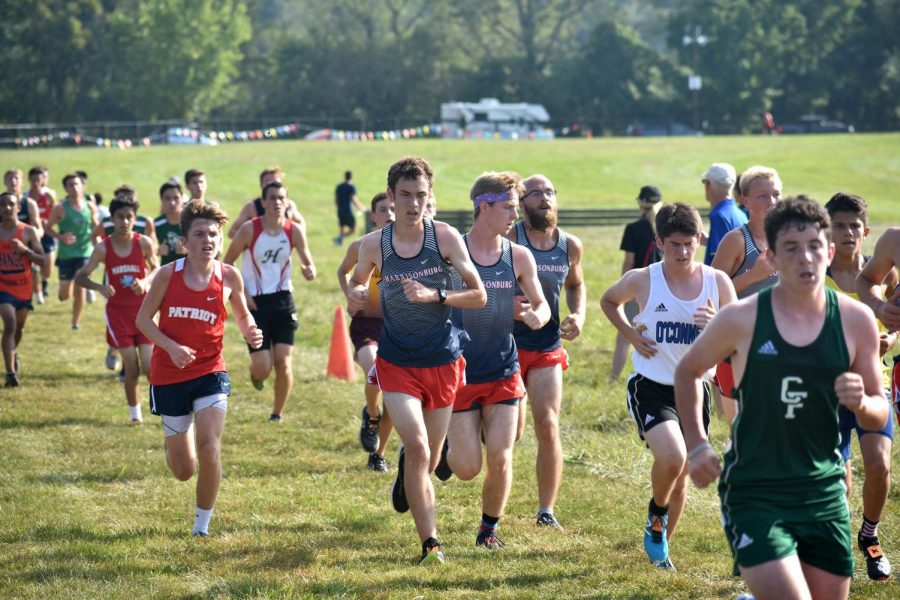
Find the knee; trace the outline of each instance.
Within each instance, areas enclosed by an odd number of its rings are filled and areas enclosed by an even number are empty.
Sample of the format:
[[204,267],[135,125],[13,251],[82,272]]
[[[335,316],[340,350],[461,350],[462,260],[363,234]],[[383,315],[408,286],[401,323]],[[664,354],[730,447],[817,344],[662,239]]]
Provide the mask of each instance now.
[[554,442],[558,437],[559,423],[558,416],[554,411],[535,419],[534,425],[536,437],[542,442]]
[[508,472],[511,468],[512,462],[512,454],[511,449],[507,451],[489,453],[487,457],[487,464],[488,468],[493,475],[501,476]]
[[201,465],[215,465],[219,463],[220,459],[220,445],[217,439],[216,441],[209,441],[202,444],[198,447],[198,458]]
[[431,456],[429,446],[422,440],[418,440],[405,446],[406,466],[407,470],[420,470],[426,472],[429,470],[429,465]]
[[268,365],[261,363],[257,363],[251,362],[250,370],[251,374],[254,379],[259,380],[265,379],[269,375],[270,369]]
[[870,457],[865,461],[864,468],[866,479],[887,479],[890,475],[890,464],[889,455],[885,455],[884,453],[880,453],[871,457]]
[[292,375],[291,360],[288,356],[287,358],[276,359],[274,366],[276,373],[277,374],[284,377],[288,377]]
[[686,458],[683,453],[673,451],[668,453],[662,454],[655,458],[655,468],[673,479],[677,478],[676,485],[683,485],[685,478],[684,470],[686,465]]
[[172,472],[176,479],[180,481],[189,481],[194,474],[195,469],[193,464],[176,464],[172,463],[170,466]]
[[474,456],[465,458],[455,456],[451,453],[448,459],[454,474],[457,478],[463,481],[468,481],[474,479],[479,473],[481,469],[481,458],[480,453],[477,457],[477,461]]

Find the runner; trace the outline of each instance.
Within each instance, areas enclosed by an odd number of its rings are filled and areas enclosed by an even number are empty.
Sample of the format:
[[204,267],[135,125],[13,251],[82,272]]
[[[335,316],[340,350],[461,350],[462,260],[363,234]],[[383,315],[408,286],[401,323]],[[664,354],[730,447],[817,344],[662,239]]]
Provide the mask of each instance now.
[[36,229],[18,220],[19,198],[10,192],[3,192],[0,196],[0,318],[3,322],[2,349],[5,368],[5,387],[17,387],[20,383],[18,376],[19,368],[17,349],[21,342],[28,313],[31,309],[32,281],[32,265],[41,265],[45,259],[40,243],[40,237]]
[[79,174],[67,174],[63,179],[63,185],[68,196],[53,208],[48,223],[47,232],[60,242],[56,263],[59,273],[59,301],[66,301],[73,296],[73,306],[71,326],[74,331],[80,329],[80,320],[86,297],[84,288],[73,284],[75,273],[86,264],[92,252],[91,233],[97,222],[97,210],[94,204],[86,199],[84,193],[84,181]]
[[[228,235],[229,239],[233,239],[240,227],[246,222],[255,217],[262,217],[265,212],[260,196],[246,203],[229,228]],[[259,183],[261,190],[273,181],[284,182],[285,175],[279,166],[276,165],[265,168],[260,174]],[[305,227],[305,222],[294,201],[289,199],[286,211],[286,217],[297,224]]]
[[[115,225],[112,218],[113,211],[111,202],[108,215],[101,219],[92,232],[92,236],[96,243],[100,243],[104,237],[113,235],[115,229]],[[154,244],[155,232],[154,221],[142,215],[136,215],[134,221],[133,228],[133,232],[147,236]],[[123,184],[114,190],[113,195],[114,200],[118,198],[125,197],[132,198],[137,205],[138,198],[137,193],[134,187],[127,184]]]
[[336,186],[335,193],[335,201],[339,223],[339,230],[338,235],[334,240],[335,245],[340,246],[345,238],[351,236],[355,233],[356,225],[356,219],[354,213],[354,208],[361,213],[365,210],[357,197],[356,187],[352,184],[352,171],[346,171],[344,175],[344,181]]
[[497,533],[499,521],[503,514],[512,484],[512,460],[518,422],[518,404],[525,391],[519,371],[513,328],[515,322],[513,311],[515,287],[519,285],[528,299],[528,307],[518,316],[531,330],[539,330],[550,319],[550,309],[541,290],[534,259],[528,250],[504,238],[512,229],[518,216],[519,196],[523,190],[519,175],[510,172],[481,174],[471,189],[470,198],[474,205],[474,224],[464,238],[469,255],[486,289],[487,302],[484,308],[461,311],[463,325],[471,340],[465,345],[466,375],[465,383],[457,393],[448,434],[447,464],[461,480],[470,481],[482,470],[482,436],[484,436],[486,464],[482,493],[482,516],[475,545],[498,550],[505,545]]
[[[783,185],[778,174],[774,169],[761,166],[753,166],[744,171],[737,180],[737,192],[743,205],[749,212],[749,222],[725,234],[711,263],[712,267],[723,271],[731,277],[739,300],[745,298],[777,283],[778,275],[766,254],[767,246],[764,224],[765,216],[780,199]],[[731,423],[735,417],[737,406],[732,394],[734,380],[730,363],[727,358],[717,369],[716,378],[721,394],[722,408],[726,422]]]
[[[242,279],[238,270],[214,259],[221,251],[222,231],[228,217],[217,206],[191,201],[184,207],[181,223],[187,255],[159,270],[138,313],[136,326],[154,344],[150,375],[151,389],[150,404],[153,414],[161,415],[164,432],[167,464],[177,479],[187,481],[197,472],[195,521],[191,531],[192,535],[206,537],[221,478],[221,441],[231,386],[222,352],[226,313],[225,302],[230,301],[236,323],[242,335],[252,347],[260,347],[263,336],[246,307]],[[192,420],[197,443],[191,434]],[[152,320],[158,312],[159,326]]]
[[46,186],[49,179],[49,173],[47,168],[43,166],[35,166],[30,169],[28,174],[30,187],[26,195],[37,203],[42,232],[41,243],[46,258],[40,268],[40,278],[34,277],[34,289],[38,303],[42,305],[49,292],[49,279],[51,275],[56,247],[56,240],[50,235],[48,223],[52,211],[57,202],[56,192]]
[[[776,205],[765,218],[768,259],[780,275],[777,285],[725,308],[710,324],[680,362],[676,371],[676,397],[688,452],[690,476],[698,487],[706,487],[721,474],[719,489],[725,533],[733,554],[736,568],[756,598],[847,598],[854,564],[837,413],[839,404],[849,409],[863,428],[880,431],[890,413],[882,395],[878,358],[878,334],[874,317],[863,305],[824,287],[826,269],[833,253],[827,213],[814,201],[790,198]],[[711,448],[701,423],[700,379],[725,356],[731,356],[740,407],[732,428],[732,443],[723,468],[718,453]]]
[[[363,449],[369,452],[368,468],[377,472],[387,472],[388,466],[384,454],[392,429],[390,417],[387,412],[379,409],[381,394],[377,383],[368,379],[375,362],[379,339],[383,325],[383,318],[377,286],[381,279],[379,270],[375,269],[368,285],[368,302],[361,311],[351,316],[349,329],[350,337],[355,349],[355,359],[366,374],[365,393],[366,404],[362,412],[362,422],[360,430],[360,441]],[[370,217],[378,230],[395,220],[394,204],[388,198],[386,193],[382,192],[372,197]],[[339,285],[349,301],[349,287],[350,275],[357,263],[362,237],[351,243],[337,273]]]
[[[629,271],[606,291],[601,300],[601,308],[610,321],[635,349],[632,358],[634,370],[627,383],[628,409],[636,423],[639,435],[652,452],[654,460],[650,475],[652,491],[644,534],[644,548],[651,562],[662,570],[675,570],[669,555],[669,546],[685,506],[687,470],[685,444],[680,427],[680,414],[676,408],[673,384],[676,365],[719,309],[736,299],[730,279],[723,273],[694,260],[700,241],[702,222],[696,209],[681,202],[661,207],[656,219],[657,243],[663,251],[663,260],[644,268]],[[626,318],[623,305],[632,299],[637,301],[640,311],[631,325]],[[704,384],[703,427],[709,429],[709,390]]]
[[274,404],[269,420],[279,423],[293,384],[292,355],[298,321],[292,293],[291,249],[296,248],[303,277],[308,281],[315,279],[316,271],[309,250],[304,229],[286,218],[285,213],[288,204],[286,188],[279,181],[272,181],[264,188],[262,193],[265,216],[255,218],[240,227],[223,261],[231,266],[242,252],[242,270],[246,283],[247,302],[254,320],[263,335],[262,345],[249,347],[251,381],[257,390],[262,390],[265,379],[275,369]]
[[185,255],[187,251],[182,243],[182,234],[180,226],[180,222],[184,201],[183,190],[178,183],[167,181],[161,185],[159,190],[161,214],[154,221],[154,228],[158,246],[158,252],[162,266],[166,265]]
[[[123,385],[132,423],[142,423],[142,414],[138,390],[139,373],[150,374],[151,341],[138,330],[135,323],[138,312],[157,267],[154,245],[150,238],[133,230],[139,205],[133,197],[119,193],[110,204],[111,218],[115,226],[115,231],[95,247],[86,265],[76,273],[75,283],[86,289],[93,289],[108,299],[105,311],[106,339],[109,347],[117,350],[121,358],[125,373]],[[105,265],[103,285],[90,280],[90,275],[101,262]]]
[[[397,161],[389,170],[387,196],[395,204],[398,220],[379,231],[366,235],[361,242],[358,262],[350,283],[348,310],[354,315],[368,303],[368,283],[375,269],[381,272],[381,304],[385,319],[376,360],[376,378],[384,396],[384,403],[402,442],[398,456],[397,478],[392,489],[392,504],[399,513],[411,509],[422,546],[420,564],[442,563],[444,558],[436,531],[434,491],[429,474],[437,464],[444,441],[456,392],[463,380],[465,364],[460,346],[460,333],[450,320],[450,308],[481,308],[486,300],[484,288],[468,257],[458,232],[447,224],[423,218],[423,207],[433,189],[433,173],[428,162],[415,156]],[[450,284],[449,265],[457,270],[468,289],[448,290]]]
[[[882,549],[877,530],[888,495],[890,484],[890,460],[893,432],[893,420],[889,418],[882,430],[872,431],[861,428],[852,412],[843,406],[838,406],[841,440],[840,449],[844,460],[848,499],[852,489],[852,477],[850,443],[852,430],[856,430],[863,462],[865,476],[863,488],[863,515],[862,524],[857,536],[857,543],[866,561],[868,578],[884,582],[891,576],[891,564]],[[832,196],[825,207],[830,217],[835,247],[835,254],[826,273],[825,286],[856,299],[855,283],[867,260],[862,254],[862,245],[869,232],[867,221],[868,204],[861,197],[840,192]],[[884,356],[896,342],[897,334],[880,331],[880,355]],[[890,404],[890,368],[882,358],[884,386]],[[891,269],[885,288],[891,290],[898,284],[896,272]]]
[[[539,504],[536,520],[537,525],[563,529],[553,513],[562,473],[562,449],[559,433],[559,418],[562,396],[562,371],[568,368],[568,356],[560,340],[573,340],[579,336],[584,324],[586,303],[586,294],[581,265],[583,249],[581,240],[557,227],[557,194],[550,180],[542,175],[533,175],[523,181],[524,191],[522,202],[524,218],[508,236],[510,240],[529,249],[534,256],[543,293],[551,309],[551,320],[537,332],[520,322],[515,324],[514,331],[521,373],[531,405],[538,447],[536,464]],[[519,404],[518,440],[524,430],[526,397]],[[559,303],[563,288],[569,313],[565,319],[560,320]],[[517,315],[528,307],[523,306],[515,309]],[[517,296],[517,302],[525,301],[522,296]]]

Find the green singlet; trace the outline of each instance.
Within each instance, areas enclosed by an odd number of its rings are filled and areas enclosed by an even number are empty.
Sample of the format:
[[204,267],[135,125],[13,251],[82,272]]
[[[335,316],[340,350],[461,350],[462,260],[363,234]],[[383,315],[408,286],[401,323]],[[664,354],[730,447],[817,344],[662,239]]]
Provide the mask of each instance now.
[[178,240],[181,236],[181,232],[180,223],[174,224],[169,224],[166,215],[162,214],[154,220],[156,238],[159,245],[167,244],[170,252],[164,256],[160,256],[160,264],[164,265],[174,261],[183,255],[176,254],[175,250]]
[[58,230],[60,234],[67,233],[73,233],[76,238],[75,244],[64,244],[60,242],[58,246],[58,259],[85,258],[90,256],[92,251],[91,236],[92,229],[91,212],[86,200],[82,201],[83,205],[81,209],[77,210],[73,207],[68,199],[63,200],[64,215],[58,224]]
[[759,292],[755,328],[744,375],[738,388],[739,411],[732,430],[732,448],[726,453],[719,489],[724,514],[727,518],[730,509],[737,507],[765,507],[781,516],[797,521],[808,521],[836,518],[847,513],[844,478],[844,466],[839,450],[838,400],[834,390],[835,379],[850,368],[849,354],[843,335],[837,293],[826,288],[826,315],[823,327],[817,339],[808,346],[800,348],[788,344],[779,333],[774,320],[771,288]]

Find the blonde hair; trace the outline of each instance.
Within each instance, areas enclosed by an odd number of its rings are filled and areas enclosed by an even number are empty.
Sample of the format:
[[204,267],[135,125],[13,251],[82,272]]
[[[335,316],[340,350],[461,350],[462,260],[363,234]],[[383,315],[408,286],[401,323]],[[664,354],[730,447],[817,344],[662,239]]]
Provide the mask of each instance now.
[[746,197],[752,184],[759,179],[768,179],[772,181],[778,189],[782,189],[782,182],[776,170],[772,168],[758,165],[747,168],[741,173],[737,180],[735,188],[741,197]]

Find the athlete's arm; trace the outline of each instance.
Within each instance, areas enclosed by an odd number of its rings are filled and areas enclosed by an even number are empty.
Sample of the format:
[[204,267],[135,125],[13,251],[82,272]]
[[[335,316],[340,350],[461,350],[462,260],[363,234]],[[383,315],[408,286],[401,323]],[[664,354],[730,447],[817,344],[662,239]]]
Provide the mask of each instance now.
[[345,297],[349,297],[349,290],[350,274],[353,270],[358,260],[361,243],[361,239],[356,239],[348,247],[344,258],[338,268],[337,273],[338,282]]
[[155,238],[155,224],[153,220],[145,217],[145,230],[143,235],[147,236],[152,243]]
[[37,234],[38,230],[29,225],[25,225],[22,240],[14,238],[10,241],[14,252],[25,256],[35,265],[42,266],[46,259]]
[[714,304],[711,298],[708,298],[706,305],[698,307],[694,315],[694,322],[701,328],[705,327],[722,308],[736,300],[736,294],[731,279],[724,272],[716,270],[715,275],[719,301],[718,307]]
[[106,244],[101,243],[94,247],[87,263],[78,270],[74,278],[74,282],[78,285],[87,289],[96,291],[108,299],[115,294],[115,290],[110,284],[102,285],[91,281],[89,276],[97,267],[100,263],[105,262],[106,248]]
[[568,234],[569,271],[564,283],[566,295],[566,301],[570,314],[564,318],[560,325],[560,338],[571,341],[580,335],[585,319],[586,295],[586,288],[583,277],[582,266],[583,246],[579,238]]
[[28,224],[35,228],[38,232],[40,237],[43,235],[41,221],[39,217],[39,212],[37,204],[34,200],[29,197],[26,198],[28,215]]
[[105,232],[102,221],[96,224],[93,228],[90,237],[93,244],[99,244],[105,234]]
[[160,269],[154,279],[146,296],[138,312],[135,322],[138,329],[155,345],[168,353],[174,365],[179,368],[184,368],[197,357],[194,349],[179,344],[164,334],[153,320],[153,316],[158,312],[166,293],[174,268],[174,262]]
[[252,200],[242,207],[239,213],[229,228],[227,235],[228,239],[233,239],[240,229],[243,224],[251,219],[254,212],[255,212],[254,203]]
[[739,229],[734,229],[723,236],[717,248],[710,266],[723,272],[731,278],[737,270],[744,259],[744,250],[743,235]]
[[223,276],[225,291],[230,302],[237,326],[242,335],[250,346],[254,348],[259,348],[263,340],[263,332],[257,328],[255,321],[248,308],[245,298],[243,281],[239,270],[232,265],[223,265]]
[[649,293],[650,275],[647,268],[630,270],[604,292],[599,305],[610,322],[635,349],[642,357],[649,358],[656,354],[655,341],[642,335],[647,328],[643,325],[631,325],[625,315],[623,305],[633,299],[642,298],[641,307],[645,301],[644,297]]
[[703,488],[716,479],[721,471],[721,462],[718,453],[710,446],[703,428],[703,421],[701,415],[703,398],[702,379],[708,370],[737,350],[737,340],[753,334],[747,324],[754,324],[755,307],[750,311],[746,302],[725,307],[704,330],[679,362],[675,372],[674,387],[676,403],[686,446],[689,454],[688,466],[691,477],[697,487]]
[[314,280],[316,276],[316,268],[314,264],[308,244],[304,228],[296,223],[292,222],[292,243],[296,249],[297,254],[300,260],[301,272],[304,278],[308,281]]
[[365,212],[365,208],[361,203],[358,198],[356,194],[354,194],[351,199],[352,202],[355,206],[359,212],[363,213]]
[[357,262],[351,278],[348,284],[348,311],[352,316],[363,309],[368,301],[368,283],[375,268],[381,267],[381,231],[375,231],[361,238]]
[[159,267],[152,239],[145,235],[141,235],[139,239],[139,244],[142,251],[143,258],[147,268],[147,272],[144,278],[139,279],[135,278],[131,286],[131,291],[137,295],[142,295],[147,292],[154,277]]
[[842,295],[839,299],[841,319],[844,336],[851,358],[850,369],[835,380],[834,388],[840,403],[855,414],[860,427],[874,431],[882,429],[890,415],[890,405],[884,399],[879,354],[879,337],[875,320],[870,311]]
[[224,257],[223,262],[228,265],[233,265],[240,253],[249,247],[252,236],[252,224],[249,224],[249,221],[245,221],[244,225],[242,225],[233,239]]
[[302,231],[306,234],[306,223],[295,202],[289,199],[288,202],[288,209],[286,213],[287,218],[301,227]]
[[516,317],[535,331],[541,328],[549,321],[551,314],[550,308],[543,294],[542,288],[538,279],[535,261],[530,251],[523,247],[512,243],[512,254],[513,264],[519,286],[525,294],[528,300],[528,305],[523,305],[523,311]]
[[[482,281],[470,259],[461,237],[457,230],[442,222],[434,222],[436,238],[445,258],[457,271],[465,284],[464,289],[458,290],[448,290],[445,304],[458,308],[482,308],[486,303],[487,297]],[[435,302],[439,301],[439,295],[436,289],[425,288],[415,281],[405,280],[403,283],[405,292],[410,301]],[[414,300],[411,295],[421,296],[421,292],[427,292],[427,299]]]
[[60,233],[55,229],[64,216],[65,208],[61,203],[53,206],[48,222],[48,226],[46,232],[48,234],[53,238],[59,240],[59,242],[68,245],[74,243],[76,237],[70,232]]
[[896,248],[900,248],[900,227],[890,228],[877,240],[873,254],[857,277],[856,282],[856,290],[861,301],[870,307],[881,322],[891,331],[897,331],[900,327],[900,291],[888,291],[886,299],[882,291],[882,285],[889,274],[897,264],[895,257]]

